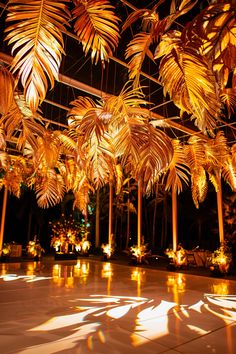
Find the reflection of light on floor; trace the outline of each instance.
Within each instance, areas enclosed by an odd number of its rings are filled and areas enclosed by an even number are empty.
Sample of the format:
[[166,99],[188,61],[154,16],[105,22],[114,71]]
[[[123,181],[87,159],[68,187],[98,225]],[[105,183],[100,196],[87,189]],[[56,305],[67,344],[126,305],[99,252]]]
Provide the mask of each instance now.
[[32,275],[21,275],[6,273],[8,274],[1,275],[0,278],[1,279],[2,277],[3,281],[11,281],[22,280],[28,283],[35,282],[42,280],[51,279],[51,277],[47,277]]
[[102,278],[111,278],[113,274],[111,263],[104,263],[102,267],[102,269],[101,274]]
[[131,280],[136,281],[137,283],[137,296],[140,297],[141,295],[141,285],[142,281],[144,281],[145,280],[146,272],[143,270],[136,268],[136,269],[132,271],[131,276]]
[[157,306],[151,306],[141,311],[138,315],[136,320],[136,324],[134,332],[131,336],[133,346],[137,347],[146,343],[150,340],[156,339],[168,334],[169,333],[168,326],[168,318],[167,313],[168,315],[169,310],[176,306],[176,303],[172,302],[163,301]]
[[178,295],[180,293],[184,293],[185,291],[186,285],[186,281],[185,276],[181,273],[179,273],[175,275],[168,275],[167,278],[167,286],[168,292],[172,292],[174,295]]
[[34,275],[35,273],[35,271],[37,266],[37,262],[29,262],[28,264],[27,262],[26,275]]
[[205,307],[209,312],[225,321],[227,324],[232,322],[233,321],[231,320],[236,321],[236,311],[235,313],[236,305],[236,295],[224,295],[206,294],[206,298],[210,304],[218,306],[216,307],[222,309],[220,310],[222,311],[218,312],[216,310],[211,308],[208,304],[204,304]]
[[5,274],[10,273],[10,272],[19,270],[21,267],[21,263],[17,262],[19,263],[2,263],[0,264],[1,270],[1,272],[0,272],[2,275]]
[[[108,322],[108,326],[112,326],[112,321],[118,320],[126,316],[131,313],[129,318],[130,326],[135,328],[128,338],[130,344],[135,347],[140,346],[169,334],[169,321],[173,321],[173,316],[169,317],[170,311],[174,314],[176,302],[162,301],[155,306],[153,299],[135,297],[98,295],[94,294],[86,298],[79,298],[71,300],[71,303],[75,303],[74,307],[69,307],[71,313],[54,317],[42,324],[31,329],[32,332],[40,331],[40,337],[44,338],[42,332],[45,332],[45,338],[48,339],[49,331],[63,329],[64,337],[49,343],[43,342],[40,346],[35,346],[19,352],[22,354],[36,354],[43,352],[50,354],[64,350],[75,349],[79,344],[79,340],[86,340],[88,349],[92,351],[96,351],[97,342],[104,344],[109,340],[104,336],[103,325]],[[183,304],[179,306],[179,324],[198,335],[206,335],[210,331],[198,326],[202,324],[201,315],[197,324],[191,320],[191,311],[197,312],[200,316],[203,310],[207,311],[225,321],[227,318],[229,323],[236,319],[236,305],[236,296],[222,296],[206,294],[204,303],[201,299],[193,305],[186,305]],[[227,334],[228,354],[233,354],[232,333],[229,327]],[[137,313],[131,312],[134,309],[141,309]],[[176,337],[178,335],[175,330]]]
[[113,273],[111,263],[107,263],[109,262],[105,263],[104,263],[102,268],[101,275],[102,278],[106,278],[107,280],[107,295],[110,295],[111,282]]
[[212,294],[227,295],[229,294],[229,284],[224,282],[217,284],[212,284],[211,287],[211,292]]

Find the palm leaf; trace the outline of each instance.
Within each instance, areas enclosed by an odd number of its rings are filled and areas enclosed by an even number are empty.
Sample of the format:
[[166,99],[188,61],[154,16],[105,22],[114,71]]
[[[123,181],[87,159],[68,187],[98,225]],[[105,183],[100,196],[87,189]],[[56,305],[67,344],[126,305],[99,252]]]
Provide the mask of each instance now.
[[129,82],[127,82],[122,89],[118,96],[111,96],[104,100],[103,111],[104,116],[106,114],[109,118],[109,125],[115,130],[120,128],[126,121],[128,115],[132,115],[136,114],[141,115],[140,110],[140,106],[149,104],[149,102],[144,99],[144,95],[141,90],[141,87],[131,87]]
[[40,173],[44,174],[45,173],[47,174],[48,170],[51,170],[56,167],[56,166],[61,154],[60,145],[58,140],[57,137],[55,137],[53,132],[49,131],[45,131],[45,133],[43,137],[38,137],[37,141],[38,145],[38,149],[34,152],[33,150],[28,148],[25,152],[26,153],[28,157],[32,159],[34,163],[36,171],[40,169]]
[[[10,139],[15,133],[17,136],[17,147],[20,151],[24,147],[26,143],[30,144],[35,151],[38,147],[37,142],[37,136],[43,136],[44,132],[44,127],[35,121],[31,111],[27,106],[25,101],[23,97],[16,94],[13,99],[9,110],[7,114],[3,115],[0,120],[0,124],[3,124],[4,129],[6,133],[7,138]],[[36,112],[35,115],[39,120],[41,116]]]
[[224,85],[227,83],[230,71],[235,68],[236,50],[236,29],[235,8],[231,1],[222,2],[224,1],[211,4],[203,10],[200,13],[192,22],[191,26],[187,30],[187,38],[196,38],[196,32],[201,42],[201,46],[200,49],[204,55],[206,55],[213,60],[213,69],[217,73],[220,83]]
[[74,139],[72,139],[69,135],[68,131],[60,132],[62,131],[54,131],[53,134],[54,136],[57,140],[60,145],[60,149],[62,153],[76,153],[77,151],[77,145]]
[[67,192],[74,189],[79,184],[81,177],[81,175],[78,170],[78,165],[76,164],[74,159],[70,158],[62,162],[58,160],[57,167],[59,171],[59,172],[63,178],[65,183],[66,190]]
[[13,159],[12,158],[9,164],[7,169],[5,169],[4,178],[4,183],[7,187],[10,192],[11,193],[18,198],[20,198],[21,190],[21,186],[25,179],[27,175],[27,169],[26,160],[22,157],[17,157]]
[[69,127],[72,129],[77,129],[77,128],[80,124],[82,119],[90,109],[94,109],[98,106],[97,105],[92,99],[88,97],[79,96],[69,104],[73,106],[69,111],[67,115]]
[[37,110],[39,103],[44,100],[48,87],[48,79],[52,88],[54,85],[54,79],[58,79],[59,68],[63,52],[64,54],[63,45],[64,47],[62,32],[70,14],[65,4],[66,1],[58,0],[57,2],[49,0],[41,0],[37,1],[33,0],[10,0],[8,3],[8,15],[6,21],[10,22],[14,21],[14,24],[9,26],[5,31],[8,33],[5,39],[9,44],[13,44],[12,53],[16,54],[11,65],[13,73],[17,71],[24,89],[24,93],[26,101],[33,112]]
[[64,182],[62,178],[59,174],[56,173],[54,169],[50,169],[46,173],[42,175],[38,175],[35,185],[35,192],[38,205],[42,208],[49,208],[50,206],[54,206],[62,201],[65,191],[65,187]]
[[221,169],[223,165],[226,161],[230,159],[230,152],[227,144],[227,140],[223,132],[224,131],[218,131],[214,139],[210,139],[204,144],[205,148],[205,153],[206,159],[205,163],[206,167],[208,165],[217,169]]
[[14,95],[14,79],[12,75],[4,66],[0,65],[0,115],[4,115],[8,113],[13,101]]
[[142,143],[139,149],[140,156],[138,165],[137,165],[135,174],[136,180],[142,180],[143,187],[147,194],[151,194],[153,186],[159,176],[161,171],[165,169],[169,164],[172,158],[173,154],[173,150],[172,146],[171,141],[167,135],[163,132],[155,128],[151,124],[146,124],[146,133],[144,136],[140,136]]
[[90,185],[86,178],[82,181],[84,182],[80,184],[80,188],[77,188],[76,192],[75,190],[74,193],[75,199],[73,205],[73,207],[75,207],[79,209],[83,214],[83,215],[87,216],[87,209],[90,199],[90,193],[95,191],[94,190],[93,187]]
[[234,114],[236,106],[236,90],[234,89],[225,88],[221,90],[221,94],[220,96],[221,100],[226,107],[229,119],[233,113]]
[[188,175],[189,175],[188,165],[187,162],[183,147],[180,142],[181,141],[174,139],[176,140],[172,140],[173,152],[173,157],[170,163],[166,172],[165,179],[166,177],[165,185],[165,189],[169,191],[173,187],[179,194],[182,190],[183,186],[182,181],[187,185],[188,185],[189,179]]
[[134,38],[129,44],[126,51],[125,56],[126,59],[131,58],[128,64],[129,68],[129,79],[135,79],[134,82],[134,87],[138,87],[139,85],[139,79],[142,66],[144,60],[146,56],[147,55],[150,59],[154,61],[153,53],[151,52],[150,47],[153,41],[153,37],[152,33],[146,33],[142,32],[144,33],[138,33]]
[[192,114],[192,119],[195,119],[195,123],[205,134],[207,131],[213,135],[213,130],[216,126],[220,111],[220,101],[217,91],[217,87],[213,73],[207,60],[198,54],[195,50],[188,47],[182,47],[180,33],[174,32],[162,38],[167,44],[172,43],[169,49],[167,45],[159,46],[156,57],[165,56],[161,59],[160,68],[160,77],[162,84],[164,87],[164,94],[168,93],[175,103],[183,113],[185,111]]
[[208,187],[205,170],[204,169],[202,166],[199,166],[197,170],[196,168],[191,174],[191,185],[192,197],[196,208],[199,208],[199,203],[203,202],[205,200],[207,193]]
[[233,165],[236,170],[236,144],[233,144],[231,148],[232,160]]
[[236,169],[232,161],[232,159],[230,159],[224,164],[221,172],[222,174],[222,176],[226,182],[230,185],[231,188],[235,193],[236,189]]
[[96,65],[99,59],[103,62],[108,60],[113,53],[118,44],[119,36],[118,22],[119,20],[114,13],[114,8],[108,0],[90,0],[86,1],[76,1],[75,4],[76,5],[72,12],[75,19],[74,29],[78,37],[82,44],[86,56],[91,49],[91,57]]
[[0,125],[0,150],[5,150],[6,146],[6,134],[5,136],[4,126],[2,125]]
[[184,149],[190,170],[191,176],[191,187],[193,200],[197,209],[199,207],[199,203],[205,199],[207,191],[207,184],[206,175],[205,171],[203,167],[205,162],[205,151],[204,142],[199,137],[193,136],[188,140],[188,145],[185,145]]
[[9,167],[10,163],[10,158],[8,154],[4,151],[0,151],[0,168],[4,170],[5,170]]

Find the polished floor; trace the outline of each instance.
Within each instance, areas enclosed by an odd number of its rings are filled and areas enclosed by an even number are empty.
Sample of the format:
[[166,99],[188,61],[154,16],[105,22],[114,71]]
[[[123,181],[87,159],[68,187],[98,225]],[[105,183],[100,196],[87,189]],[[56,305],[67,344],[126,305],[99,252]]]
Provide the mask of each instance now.
[[225,279],[209,278],[186,274],[148,269],[97,261],[87,258],[76,261],[62,261],[44,260],[40,262],[0,263],[0,354],[16,353],[27,354],[85,354],[89,353],[106,354],[157,354],[161,353],[172,354],[211,354],[236,354],[236,281]]

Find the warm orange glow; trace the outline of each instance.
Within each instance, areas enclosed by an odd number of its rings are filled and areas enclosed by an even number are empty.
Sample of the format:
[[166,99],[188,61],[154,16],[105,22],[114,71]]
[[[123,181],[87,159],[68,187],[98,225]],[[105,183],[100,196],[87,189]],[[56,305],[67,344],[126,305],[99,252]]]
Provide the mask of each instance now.
[[114,251],[114,249],[112,245],[113,244],[102,244],[101,249],[102,247],[103,253],[108,257],[106,258],[110,258],[112,255]]

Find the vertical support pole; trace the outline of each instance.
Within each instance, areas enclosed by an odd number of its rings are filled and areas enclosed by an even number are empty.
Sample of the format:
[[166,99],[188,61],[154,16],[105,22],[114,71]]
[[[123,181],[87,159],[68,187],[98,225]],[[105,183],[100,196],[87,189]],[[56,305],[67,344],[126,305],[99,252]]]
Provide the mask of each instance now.
[[178,228],[177,211],[177,195],[176,188],[172,187],[172,230],[173,246],[173,250],[175,253],[177,249],[178,237]]
[[223,216],[223,208],[222,195],[222,191],[221,176],[219,175],[218,183],[219,187],[218,191],[216,192],[217,196],[217,205],[218,217],[219,233],[219,237],[220,243],[223,243],[224,241],[224,233]]
[[97,249],[100,245],[100,194],[99,189],[97,189],[96,194],[96,218],[95,241],[95,246]]
[[138,182],[138,221],[137,238],[137,245],[138,249],[139,249],[141,245],[142,227],[142,184],[140,180]]
[[128,180],[128,192],[127,209],[127,228],[126,243],[126,247],[124,248],[128,249],[129,242],[130,232],[130,183]]
[[113,212],[112,214],[113,210],[113,188],[112,183],[109,183],[109,230],[108,239],[108,243],[111,247],[112,241],[112,224]]
[[4,234],[5,220],[6,212],[7,200],[8,190],[6,186],[4,188],[3,202],[2,209],[1,221],[0,234],[0,257],[2,253],[3,240]]

